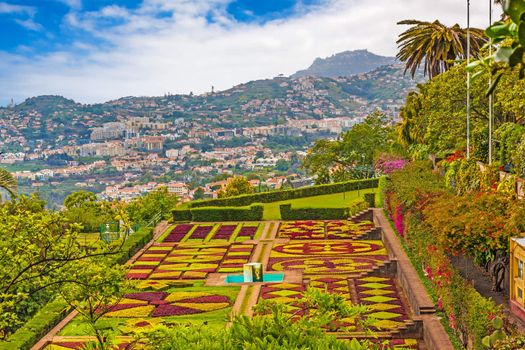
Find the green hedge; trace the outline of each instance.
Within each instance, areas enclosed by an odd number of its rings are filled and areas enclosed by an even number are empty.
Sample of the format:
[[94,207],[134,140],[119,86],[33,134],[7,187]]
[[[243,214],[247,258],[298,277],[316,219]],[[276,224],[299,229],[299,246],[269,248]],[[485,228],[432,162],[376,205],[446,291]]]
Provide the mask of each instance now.
[[375,207],[375,194],[373,193],[365,193],[364,195],[364,199],[366,203],[367,201],[368,206],[372,208]]
[[[0,343],[0,350],[25,350],[30,348],[37,342],[67,315],[70,310],[65,302],[58,297],[45,305],[27,322],[5,341]],[[153,238],[153,229],[144,227],[139,229],[126,240],[123,245],[120,252],[114,256],[114,264],[124,264],[140,249]]]
[[205,200],[191,202],[187,205],[192,208],[215,206],[221,207],[226,206],[230,206],[234,207],[241,206],[247,206],[256,203],[264,203],[288,200],[292,199],[338,193],[363,189],[376,188],[378,185],[378,178],[374,179],[356,180],[344,182],[320,185],[302,188],[252,194],[226,198]]
[[387,176],[382,176],[379,178],[378,185],[378,189],[377,193],[375,206],[379,208],[383,208],[384,206],[384,194],[386,186],[387,186],[388,180]]
[[195,208],[191,209],[192,221],[201,222],[230,221],[258,221],[262,220],[264,208],[262,205],[253,205],[249,207],[215,207]]
[[70,310],[65,302],[61,298],[57,298],[45,305],[27,322],[4,342],[0,342],[0,350],[10,350],[29,349],[66,316]]
[[370,207],[368,202],[361,199],[359,199],[351,203],[349,207],[331,208],[292,208],[291,204],[284,204],[280,205],[280,211],[282,220],[333,220],[346,219]]
[[175,221],[192,221],[192,215],[190,209],[174,209],[172,212],[174,222]]

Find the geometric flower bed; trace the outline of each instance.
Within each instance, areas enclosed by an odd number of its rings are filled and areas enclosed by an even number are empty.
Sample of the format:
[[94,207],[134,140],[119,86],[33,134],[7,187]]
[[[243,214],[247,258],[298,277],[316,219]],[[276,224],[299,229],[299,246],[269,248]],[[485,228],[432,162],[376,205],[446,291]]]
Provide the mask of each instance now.
[[224,240],[228,241],[231,237],[237,227],[237,225],[221,225],[216,231],[214,235],[213,236],[212,240]]
[[190,279],[205,279],[209,273],[220,272],[242,272],[242,265],[249,262],[254,248],[254,244],[228,243],[204,243],[200,244],[182,243],[157,243],[152,246],[139,257],[128,272],[128,278],[137,279],[169,280]]
[[183,291],[169,294],[164,292],[154,292],[132,293],[128,294],[118,304],[111,308],[110,312],[105,315],[108,317],[139,318],[150,317],[158,317],[177,316],[195,314],[223,309],[231,305],[230,299],[227,296],[202,292],[187,292]]
[[[402,326],[410,319],[403,304],[400,300],[394,281],[387,277],[367,277],[354,279],[346,277],[320,276],[310,276],[308,288],[316,288],[329,293],[336,293],[342,295],[348,303],[353,304],[352,300],[357,300],[358,304],[366,305],[370,310],[364,314],[377,320],[371,328],[382,331],[390,331]],[[302,314],[301,309],[303,293],[307,288],[301,284],[295,284],[284,283],[280,284],[269,284],[261,286],[260,299],[269,299],[285,305],[287,313],[298,315]],[[349,319],[340,319],[337,323],[337,332],[351,332],[356,330],[353,320]],[[357,294],[353,295],[351,285],[355,286]],[[415,342],[410,342],[410,348]]]
[[202,241],[206,238],[213,228],[215,226],[211,225],[197,225],[195,229],[193,231],[188,239],[189,240],[198,240]]
[[266,300],[269,299],[275,302],[282,304],[286,307],[285,311],[290,314],[294,314],[300,316],[301,316],[305,313],[301,310],[301,304],[299,301],[303,298],[303,293],[306,289],[303,284],[287,283],[282,283],[278,284],[268,284],[261,286],[260,297],[261,298]]
[[380,240],[362,240],[344,241],[335,240],[331,241],[313,241],[307,242],[305,241],[291,242],[284,244],[274,244],[271,257],[275,257],[314,255],[336,256],[345,255],[382,255],[387,256],[386,250],[383,244]]
[[373,223],[369,221],[364,221],[357,223],[350,221],[327,221],[327,232],[326,239],[351,239],[364,233],[368,231],[374,227]]
[[242,241],[252,239],[254,239],[259,227],[258,223],[257,225],[244,225],[238,232],[236,241]]
[[279,238],[302,239],[323,239],[325,236],[325,225],[324,221],[294,221],[292,222],[286,222],[282,223],[279,229],[277,236]]
[[[212,223],[208,224],[199,224],[195,225],[189,224],[177,224],[166,237],[161,241],[166,243],[189,242],[195,243],[200,242],[205,242],[209,241],[214,242],[220,242],[229,241],[227,242],[244,241],[250,239],[254,239],[259,228],[259,224],[227,224]],[[208,236],[212,233],[211,237]]]
[[180,242],[193,227],[193,225],[189,224],[178,224],[180,225],[176,225],[174,229],[164,238],[163,242]]
[[388,259],[384,256],[348,257],[322,257],[310,256],[310,257],[290,259],[288,258],[271,258],[268,264],[271,267],[267,270],[275,271],[296,270],[303,270],[303,274],[308,275],[340,274],[349,275],[356,275],[373,270],[376,266],[380,266]]
[[273,271],[295,270],[300,269],[306,275],[344,274],[349,275],[354,275],[373,270],[375,267],[380,266],[385,263],[388,259],[385,248],[381,241],[339,241],[301,241],[291,242],[284,244],[274,244],[269,260],[267,269]]
[[367,305],[371,310],[370,315],[378,321],[374,324],[374,328],[381,329],[393,329],[403,325],[403,322],[409,320],[407,313],[400,299],[395,283],[392,278],[370,277],[355,279],[355,286],[357,293],[357,299],[360,304]]

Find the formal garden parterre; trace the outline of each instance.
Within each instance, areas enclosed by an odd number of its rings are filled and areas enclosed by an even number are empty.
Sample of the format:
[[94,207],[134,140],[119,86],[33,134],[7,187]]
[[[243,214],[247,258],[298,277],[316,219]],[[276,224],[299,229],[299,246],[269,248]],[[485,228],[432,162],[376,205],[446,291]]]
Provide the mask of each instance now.
[[[127,276],[133,283],[133,289],[107,311],[103,318],[103,323],[119,332],[119,348],[126,349],[128,342],[127,337],[160,324],[171,326],[187,323],[205,323],[212,327],[224,327],[230,319],[236,300],[239,296],[240,286],[208,286],[206,281],[210,274],[242,274],[244,264],[257,260],[263,263],[266,271],[284,272],[295,271],[302,275],[302,283],[262,283],[255,300],[276,302],[284,306],[291,317],[306,317],[303,298],[307,289],[317,289],[328,293],[341,295],[348,305],[366,305],[366,318],[371,319],[370,331],[378,332],[373,336],[368,336],[360,324],[351,318],[340,319],[325,330],[344,338],[356,335],[378,341],[386,341],[385,349],[403,348],[416,349],[421,340],[416,340],[406,329],[411,327],[413,313],[403,297],[403,292],[392,275],[385,274],[384,266],[390,264],[387,249],[381,240],[360,239],[362,235],[375,227],[371,221],[326,220],[322,221],[299,221],[278,223],[277,234],[274,240],[259,241],[263,230],[270,230],[274,226],[263,223],[200,223],[178,224],[170,227],[131,264]],[[49,350],[78,349],[88,341],[88,330],[75,318],[61,332]],[[257,245],[270,242],[271,250],[266,254],[255,256]],[[255,305],[248,303],[248,310]]]

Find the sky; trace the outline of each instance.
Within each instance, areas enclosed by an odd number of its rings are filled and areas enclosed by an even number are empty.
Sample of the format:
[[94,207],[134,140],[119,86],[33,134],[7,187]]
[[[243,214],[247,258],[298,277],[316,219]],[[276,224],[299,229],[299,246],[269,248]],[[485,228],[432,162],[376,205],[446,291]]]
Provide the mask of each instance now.
[[[18,104],[28,97],[48,94],[64,96],[83,103],[98,103],[126,96],[159,96],[168,93],[205,93],[214,86],[216,91],[226,89],[243,82],[274,77],[280,74],[289,75],[310,65],[316,57],[326,57],[345,50],[366,49],[377,54],[393,56],[397,53],[396,38],[405,28],[395,24],[402,19],[438,20],[446,24],[466,25],[466,0],[216,0],[0,0],[0,105],[5,105],[12,99]],[[488,0],[471,0],[471,24],[484,29],[488,24]],[[499,13],[494,9],[495,18]]]

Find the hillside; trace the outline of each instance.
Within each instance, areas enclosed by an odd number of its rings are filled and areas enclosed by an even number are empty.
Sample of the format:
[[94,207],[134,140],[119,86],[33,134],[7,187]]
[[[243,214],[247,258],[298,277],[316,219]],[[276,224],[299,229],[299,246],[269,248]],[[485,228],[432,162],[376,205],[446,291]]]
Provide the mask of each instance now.
[[339,53],[323,59],[321,58],[316,58],[311,66],[307,69],[298,71],[290,77],[295,78],[305,76],[328,77],[346,77],[362,73],[366,73],[383,66],[395,64],[397,60],[393,57],[386,57],[377,55],[372,53],[367,50],[356,50],[354,51],[347,51]]

